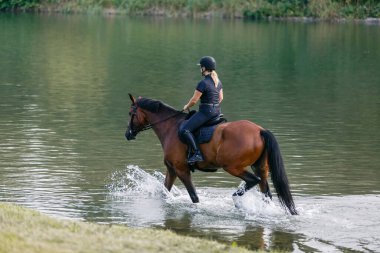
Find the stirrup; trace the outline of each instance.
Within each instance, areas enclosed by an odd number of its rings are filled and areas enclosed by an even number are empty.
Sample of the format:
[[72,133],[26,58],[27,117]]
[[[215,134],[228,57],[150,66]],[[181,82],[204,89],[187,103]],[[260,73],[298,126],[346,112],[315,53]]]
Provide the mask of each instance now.
[[204,161],[204,159],[200,151],[198,149],[188,160],[188,164],[195,164],[193,163]]

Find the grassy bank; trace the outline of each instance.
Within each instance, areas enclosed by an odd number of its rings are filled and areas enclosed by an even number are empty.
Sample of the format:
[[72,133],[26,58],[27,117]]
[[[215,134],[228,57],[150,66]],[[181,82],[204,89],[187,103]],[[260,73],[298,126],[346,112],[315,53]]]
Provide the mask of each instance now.
[[55,219],[34,211],[21,207],[15,205],[0,203],[0,253],[42,253],[47,252],[51,253],[66,252],[89,252],[93,253],[100,252],[137,252],[141,253],[146,252],[228,252],[237,252],[235,253],[251,252],[245,249],[233,246],[229,246],[211,241],[177,235],[171,232],[167,231],[148,229],[134,229],[123,226],[112,225],[101,225],[89,223]]
[[40,253],[47,252],[51,253],[66,252],[89,252],[93,253],[100,252],[200,252],[250,252],[245,249],[226,245],[211,241],[188,237],[180,236],[168,231],[155,230],[151,229],[134,229],[123,226],[109,225],[100,225],[89,223],[64,220],[59,220],[49,217],[38,212],[14,205],[0,203],[0,252],[15,253],[33,252]]
[[211,17],[249,18],[253,19],[305,17],[321,19],[353,19],[380,18],[380,0],[0,0],[0,10],[43,11],[43,12],[82,13],[116,13],[134,15],[160,15],[164,16]]

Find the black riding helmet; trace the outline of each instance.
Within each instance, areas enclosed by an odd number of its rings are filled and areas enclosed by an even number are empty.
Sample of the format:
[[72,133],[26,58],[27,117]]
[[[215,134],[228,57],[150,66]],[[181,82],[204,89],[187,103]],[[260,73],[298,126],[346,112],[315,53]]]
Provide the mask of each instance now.
[[197,65],[201,65],[200,66],[205,68],[207,70],[215,70],[216,68],[216,62],[214,58],[210,56],[206,56],[201,58],[199,64]]

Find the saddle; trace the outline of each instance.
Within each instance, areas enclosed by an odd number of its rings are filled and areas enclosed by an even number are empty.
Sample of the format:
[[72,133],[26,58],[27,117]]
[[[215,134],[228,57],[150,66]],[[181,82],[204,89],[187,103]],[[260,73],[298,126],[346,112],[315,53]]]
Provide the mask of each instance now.
[[[197,129],[193,131],[194,139],[197,145],[207,143],[212,139],[214,131],[218,125],[227,121],[223,116],[223,114],[221,114],[217,116],[213,118],[212,118]],[[197,164],[189,164],[191,172],[194,172],[196,168],[197,169],[198,169]],[[196,111],[194,110],[190,112],[189,113],[185,120],[182,124],[184,124]],[[193,154],[193,150],[190,148],[188,148],[187,153],[187,157],[189,158]],[[185,143],[187,143],[183,140],[180,140]]]
[[[227,122],[227,119],[223,117],[225,116],[223,114],[219,114],[219,115],[213,118],[212,118],[197,129],[193,132],[194,137],[197,144],[201,144],[208,143],[212,138],[214,132],[216,128],[219,124]],[[194,110],[190,112],[189,113],[186,118],[185,121],[189,119],[196,111]]]

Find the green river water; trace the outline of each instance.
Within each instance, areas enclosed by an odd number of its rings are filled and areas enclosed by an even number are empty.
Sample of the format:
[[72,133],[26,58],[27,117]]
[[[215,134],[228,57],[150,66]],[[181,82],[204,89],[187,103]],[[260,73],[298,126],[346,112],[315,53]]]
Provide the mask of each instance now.
[[[55,216],[105,223],[114,223],[137,227],[153,227],[173,230],[177,233],[216,240],[230,244],[234,242],[251,249],[279,249],[296,252],[380,252],[380,100],[380,27],[353,23],[334,24],[330,23],[252,22],[241,20],[206,20],[147,18],[129,18],[118,16],[15,15],[0,13],[0,201],[18,203]],[[194,206],[179,180],[171,193],[166,192],[162,184],[165,169],[160,143],[152,131],[141,133],[135,141],[127,142],[123,136],[129,119],[128,112],[130,104],[128,94],[158,99],[180,110],[188,100],[201,77],[196,62],[204,55],[213,55],[218,63],[217,69],[224,88],[223,114],[230,120],[248,119],[272,131],[278,139],[292,190],[300,215],[291,217],[281,208],[276,197],[268,204],[254,189],[241,200],[241,208],[237,209],[231,196],[241,181],[220,170],[215,173],[193,172],[193,181],[199,193],[200,203]]]

